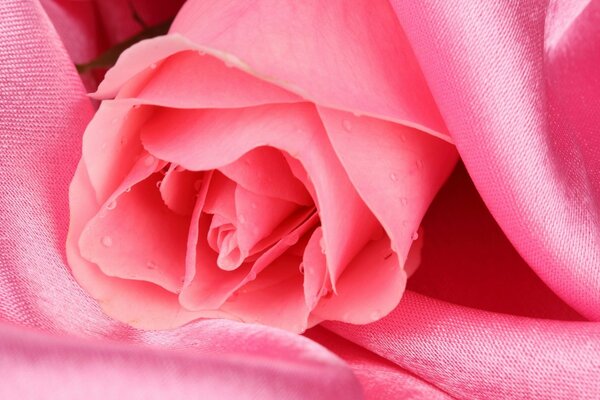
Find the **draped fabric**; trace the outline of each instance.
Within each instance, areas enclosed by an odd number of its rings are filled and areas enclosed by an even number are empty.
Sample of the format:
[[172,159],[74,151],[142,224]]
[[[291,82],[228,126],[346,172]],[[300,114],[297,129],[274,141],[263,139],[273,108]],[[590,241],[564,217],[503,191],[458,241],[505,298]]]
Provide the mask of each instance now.
[[[420,268],[409,281],[408,290],[397,309],[381,321],[362,326],[328,322],[301,336],[262,326],[217,320],[198,321],[172,331],[139,331],[109,319],[74,281],[65,262],[64,245],[68,223],[67,189],[80,155],[82,133],[94,111],[71,60],[97,54],[107,42],[93,42],[89,24],[81,24],[82,13],[59,2],[28,0],[3,0],[0,7],[0,372],[0,398],[175,398],[236,399],[523,398],[600,398],[600,312],[600,68],[600,1],[505,1],[501,2],[391,1],[462,160],[422,221],[426,239]],[[72,25],[51,25],[58,15],[69,15]],[[79,47],[66,37],[79,37]],[[150,7],[148,14],[166,12]]]

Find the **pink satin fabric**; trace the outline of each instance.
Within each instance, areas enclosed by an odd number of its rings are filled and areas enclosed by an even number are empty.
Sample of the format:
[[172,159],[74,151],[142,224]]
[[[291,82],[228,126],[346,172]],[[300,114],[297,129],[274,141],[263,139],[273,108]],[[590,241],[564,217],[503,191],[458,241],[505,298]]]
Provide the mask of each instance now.
[[600,324],[600,258],[598,208],[600,197],[600,95],[600,2],[502,2],[391,1],[467,169],[459,167],[434,201],[423,223],[426,238],[422,263],[399,307],[385,319],[362,327],[333,322],[309,331],[304,337],[269,328],[224,321],[200,321],[172,331],[138,331],[109,319],[73,280],[64,259],[64,244],[68,221],[67,188],[80,155],[82,131],[94,112],[60,38],[38,0],[4,0],[0,6],[0,300],[0,398],[189,398],[218,399],[543,398],[600,398]]

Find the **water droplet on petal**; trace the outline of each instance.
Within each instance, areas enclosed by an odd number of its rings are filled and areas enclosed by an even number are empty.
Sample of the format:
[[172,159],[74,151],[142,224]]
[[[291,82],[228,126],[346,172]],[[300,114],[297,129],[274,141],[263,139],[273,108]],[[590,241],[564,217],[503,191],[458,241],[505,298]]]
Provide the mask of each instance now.
[[127,193],[131,192],[132,188],[131,187],[127,187],[125,190],[126,194]]
[[398,200],[400,200],[401,205],[406,206],[408,202],[408,199],[404,197],[402,197]]
[[106,209],[108,210],[112,210],[116,208],[117,204],[116,200],[112,200],[106,205]]
[[394,182],[398,180],[398,178],[397,174],[392,172],[391,174],[390,172],[389,178],[390,176],[390,180],[394,181]]
[[101,244],[105,247],[111,247],[113,243],[113,241],[111,237],[109,236],[103,236],[101,240]]
[[304,269],[304,264],[301,262],[299,266],[299,272],[302,274],[304,274],[305,270]]
[[151,155],[147,155],[144,159],[144,161],[143,161],[145,166],[152,166],[155,162],[156,161],[155,157]]
[[133,109],[138,109],[142,106],[139,104],[135,104],[134,106],[133,104]]
[[345,130],[349,132],[352,130],[352,125],[351,121],[345,119],[342,121],[342,125]]
[[147,269],[151,270],[155,270],[157,268],[157,264],[156,263],[152,261],[148,261],[146,264]]
[[162,184],[162,180],[160,180],[156,182],[156,186],[159,190]]
[[414,232],[411,237],[412,240],[414,241],[418,239],[419,237],[419,236],[418,232]]

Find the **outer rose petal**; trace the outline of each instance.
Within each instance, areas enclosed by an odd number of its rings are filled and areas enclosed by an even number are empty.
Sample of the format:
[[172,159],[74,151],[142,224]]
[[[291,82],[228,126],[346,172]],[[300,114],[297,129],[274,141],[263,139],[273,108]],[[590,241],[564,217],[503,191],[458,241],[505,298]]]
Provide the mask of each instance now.
[[406,273],[399,262],[398,258],[394,256],[390,246],[389,238],[385,237],[379,240],[370,242],[348,266],[338,281],[337,290],[337,295],[322,298],[312,314],[324,320],[336,320],[356,324],[366,324],[377,320],[391,312],[398,304],[403,294],[406,283]]
[[107,72],[104,81],[99,85],[95,97],[104,99],[116,97],[120,99],[135,99],[135,102],[182,108],[220,108],[240,107],[272,103],[285,103],[302,101],[299,97],[279,87],[254,77],[242,71],[230,67],[220,60],[221,55],[211,49],[199,46],[179,35],[168,35],[139,42],[122,53],[115,66]]
[[172,25],[170,33],[179,33],[198,45],[216,50],[233,65],[296,93],[318,104],[402,122],[447,139],[445,126],[407,39],[387,0],[308,0],[297,2],[266,0],[243,2],[205,0],[187,2]]
[[458,158],[457,152],[454,146],[439,139],[405,126],[368,117],[356,117],[349,113],[319,107],[319,113],[335,150],[350,179],[358,192],[386,230],[392,241],[392,245],[401,260],[405,260],[412,242],[418,235],[417,231],[424,215],[435,195],[452,170]]
[[165,206],[156,187],[158,177],[146,179],[132,187],[130,191],[122,194],[112,204],[110,209],[103,210],[88,222],[79,241],[80,252],[87,259],[95,263],[108,275],[126,279],[141,280],[152,282],[174,293],[178,292],[183,284],[182,280],[184,272],[186,241],[189,225],[189,218],[175,214]]
[[84,164],[80,163],[70,187],[69,193],[71,208],[70,226],[67,241],[67,259],[74,275],[81,286],[93,297],[97,299],[105,312],[109,315],[126,322],[138,328],[149,329],[165,329],[180,326],[190,321],[203,317],[216,317],[223,316],[236,319],[222,312],[202,313],[192,312],[182,309],[177,300],[176,296],[155,285],[146,282],[125,280],[109,277],[100,272],[97,266],[81,257],[77,243],[85,223],[93,217],[100,207],[95,198],[94,190],[91,185]]
[[151,113],[151,107],[142,107],[134,110],[131,105],[110,101],[104,101],[96,114],[86,129],[83,138],[82,160],[85,164],[90,181],[96,193],[98,201],[102,203],[113,193],[122,182],[136,162],[143,149],[139,139],[139,128],[145,121]]
[[176,110],[166,109],[156,113],[143,128],[142,139],[145,147],[158,157],[196,171],[216,169],[229,164],[254,148],[268,145],[285,151],[300,161],[311,179],[317,195],[316,202],[322,223],[328,268],[333,285],[346,266],[370,239],[373,232],[379,225],[368,208],[358,196],[330,145],[314,107],[309,104],[302,104],[262,106],[237,110]]

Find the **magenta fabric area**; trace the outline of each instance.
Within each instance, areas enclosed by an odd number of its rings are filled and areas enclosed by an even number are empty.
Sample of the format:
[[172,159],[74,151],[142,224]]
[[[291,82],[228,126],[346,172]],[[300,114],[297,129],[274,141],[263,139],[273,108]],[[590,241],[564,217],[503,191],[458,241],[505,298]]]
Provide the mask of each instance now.
[[[200,320],[169,331],[138,330],[109,318],[74,280],[65,258],[65,243],[69,221],[68,188],[81,155],[82,135],[95,110],[72,63],[87,60],[136,31],[130,22],[116,23],[109,10],[121,2],[76,2],[25,0],[2,0],[0,12],[0,398],[129,399],[452,399],[600,399],[600,188],[600,1],[390,1],[435,101],[447,130],[462,159],[425,214],[422,225],[425,236],[420,265],[396,309],[379,321],[362,326],[328,321],[300,335],[265,326],[224,320]],[[138,1],[143,18],[156,24],[158,15],[173,15],[181,2],[163,7],[152,1]],[[80,41],[62,41],[70,31]]]

